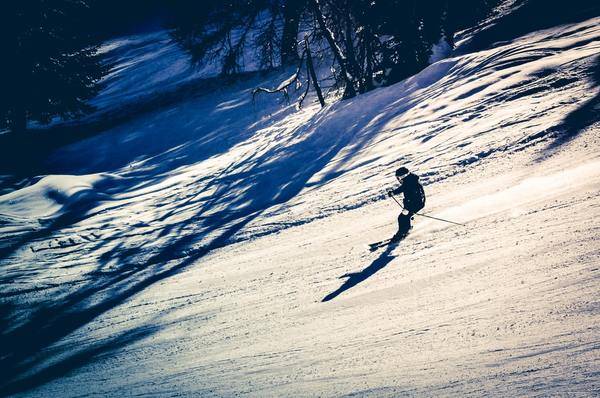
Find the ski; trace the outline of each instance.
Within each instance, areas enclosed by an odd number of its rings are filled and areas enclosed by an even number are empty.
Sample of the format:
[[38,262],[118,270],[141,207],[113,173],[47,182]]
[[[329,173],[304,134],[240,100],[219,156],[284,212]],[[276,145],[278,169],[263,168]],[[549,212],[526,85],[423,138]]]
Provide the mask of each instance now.
[[380,248],[385,246],[391,242],[391,239],[390,238],[377,242],[371,243],[368,245],[371,252],[375,251]]

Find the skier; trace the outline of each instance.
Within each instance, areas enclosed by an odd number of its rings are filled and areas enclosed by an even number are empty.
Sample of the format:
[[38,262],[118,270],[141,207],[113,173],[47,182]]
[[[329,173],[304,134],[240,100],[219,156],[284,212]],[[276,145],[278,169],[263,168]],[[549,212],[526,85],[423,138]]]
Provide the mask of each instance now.
[[405,238],[411,228],[411,222],[414,214],[424,208],[425,202],[425,193],[423,188],[419,181],[419,177],[411,172],[405,167],[400,167],[395,174],[400,184],[398,188],[388,191],[388,196],[403,193],[403,204],[404,208],[398,218],[398,232],[391,238],[391,242],[397,242]]

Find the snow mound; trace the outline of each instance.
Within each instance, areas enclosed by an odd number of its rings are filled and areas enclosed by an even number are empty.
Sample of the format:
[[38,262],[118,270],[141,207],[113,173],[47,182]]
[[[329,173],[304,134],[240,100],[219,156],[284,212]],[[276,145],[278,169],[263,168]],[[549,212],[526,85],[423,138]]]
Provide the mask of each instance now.
[[83,207],[106,196],[97,190],[99,186],[105,186],[108,176],[104,173],[78,176],[70,175],[51,175],[43,177],[34,185],[0,196],[0,217],[5,217],[29,219],[49,218],[54,217],[76,207]]

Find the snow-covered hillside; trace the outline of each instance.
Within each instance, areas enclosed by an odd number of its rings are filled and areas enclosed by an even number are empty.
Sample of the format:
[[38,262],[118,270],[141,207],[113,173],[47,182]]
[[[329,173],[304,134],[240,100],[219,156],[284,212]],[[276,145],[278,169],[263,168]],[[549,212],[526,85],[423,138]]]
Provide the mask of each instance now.
[[[251,89],[283,80],[288,71],[246,77],[223,86],[208,82],[202,92],[188,93],[94,136],[58,149],[45,162],[46,175],[33,185],[0,196],[0,268],[3,328],[0,362],[5,370],[0,392],[36,396],[137,395],[212,396],[337,396],[592,395],[600,389],[600,248],[598,219],[600,215],[599,96],[600,17],[536,32],[482,51],[443,59],[404,82],[322,108],[313,102],[298,110],[273,96],[261,96],[253,104]],[[115,66],[95,104],[108,112],[163,90],[175,90],[210,71],[192,71],[162,32],[108,43],[104,49]],[[394,184],[393,171],[403,164],[421,176],[428,197],[424,213],[464,223],[463,227],[418,217],[411,235],[399,245],[370,254],[365,245],[393,235],[399,207],[383,193]]]

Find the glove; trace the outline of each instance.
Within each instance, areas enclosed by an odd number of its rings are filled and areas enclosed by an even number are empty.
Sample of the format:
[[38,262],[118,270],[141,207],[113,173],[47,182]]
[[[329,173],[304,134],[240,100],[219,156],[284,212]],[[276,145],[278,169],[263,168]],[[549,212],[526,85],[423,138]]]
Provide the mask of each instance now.
[[393,195],[393,191],[392,190],[388,190],[387,192],[388,196],[392,197],[391,196]]

